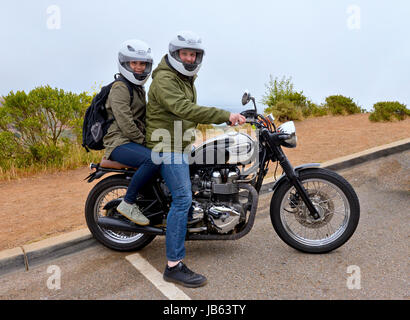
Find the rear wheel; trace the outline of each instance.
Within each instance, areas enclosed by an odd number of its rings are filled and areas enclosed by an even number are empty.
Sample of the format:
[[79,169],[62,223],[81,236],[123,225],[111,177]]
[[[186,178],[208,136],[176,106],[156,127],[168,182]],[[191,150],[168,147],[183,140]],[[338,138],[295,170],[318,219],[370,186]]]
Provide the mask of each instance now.
[[[121,199],[125,196],[129,182],[124,176],[112,176],[103,180],[96,184],[89,194],[85,206],[85,216],[88,228],[95,238],[104,245],[112,249],[119,251],[134,251],[139,250],[148,245],[156,236],[140,233],[136,233],[106,229],[98,225],[97,221],[99,217],[111,217],[129,222],[130,221],[116,211],[116,206],[104,209],[104,206],[111,201]],[[143,195],[139,194],[137,198],[138,204],[145,203],[146,207],[150,204],[149,200],[144,202]]]
[[360,207],[358,198],[352,187],[344,178],[332,171],[317,168],[301,171],[299,178],[307,192],[320,217],[316,220],[310,216],[309,211],[293,185],[288,180],[278,187],[271,200],[270,213],[272,224],[279,237],[286,243],[297,250],[309,253],[325,253],[333,250],[343,245],[353,234],[358,224],[360,215]]

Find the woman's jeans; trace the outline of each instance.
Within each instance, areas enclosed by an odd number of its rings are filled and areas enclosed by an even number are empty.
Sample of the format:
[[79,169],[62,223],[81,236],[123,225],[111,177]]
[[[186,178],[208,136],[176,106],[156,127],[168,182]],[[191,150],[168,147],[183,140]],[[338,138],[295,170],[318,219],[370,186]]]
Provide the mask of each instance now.
[[172,203],[167,218],[166,243],[166,254],[168,261],[175,261],[182,260],[185,256],[185,248],[184,243],[187,230],[187,226],[188,212],[190,211],[192,200],[192,195],[188,159],[187,154],[177,153],[160,153],[152,152],[153,159],[155,163],[161,162],[161,174],[172,196]]
[[124,200],[128,203],[132,204],[136,202],[136,198],[139,190],[150,180],[160,167],[160,165],[153,163],[151,156],[151,149],[149,149],[140,144],[131,142],[117,147],[113,150],[110,156],[110,159],[132,167],[138,167],[138,169],[133,176],[128,187]]

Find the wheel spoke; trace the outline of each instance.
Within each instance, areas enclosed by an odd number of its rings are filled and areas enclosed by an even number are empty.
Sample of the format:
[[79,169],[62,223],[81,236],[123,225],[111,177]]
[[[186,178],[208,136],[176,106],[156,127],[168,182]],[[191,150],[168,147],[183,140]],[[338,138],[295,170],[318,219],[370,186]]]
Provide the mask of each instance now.
[[[319,179],[309,179],[302,182],[319,213],[320,217],[318,220],[314,220],[311,216],[304,203],[295,203],[294,199],[296,191],[293,187],[289,189],[282,201],[280,212],[281,220],[286,231],[293,239],[303,244],[311,246],[319,246],[333,242],[343,233],[347,226],[350,214],[349,202],[343,192],[335,185],[327,180]],[[290,206],[296,206],[295,212],[289,212]],[[294,219],[288,219],[287,216],[292,217],[293,215]]]
[[[108,211],[103,209],[106,204],[111,201],[124,197],[126,193],[127,188],[123,186],[115,186],[108,189],[101,193],[96,202],[94,208],[94,215],[96,220],[99,218],[97,217],[106,216]],[[103,234],[112,241],[125,244],[133,242],[137,240],[144,235],[141,233],[136,233],[120,231],[115,231],[105,228],[99,227]],[[120,219],[124,218],[121,215]]]

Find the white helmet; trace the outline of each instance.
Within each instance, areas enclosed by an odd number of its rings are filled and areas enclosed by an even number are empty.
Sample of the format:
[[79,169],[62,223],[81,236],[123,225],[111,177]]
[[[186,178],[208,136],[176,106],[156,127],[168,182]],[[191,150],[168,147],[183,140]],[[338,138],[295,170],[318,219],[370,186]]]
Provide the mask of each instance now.
[[[197,74],[201,66],[202,60],[205,53],[201,38],[193,32],[189,31],[180,31],[176,36],[169,44],[169,53],[168,60],[172,67],[182,74],[191,77]],[[179,49],[188,49],[196,51],[196,59],[193,64],[183,63],[180,58],[179,53]]]
[[[127,79],[131,82],[137,85],[143,85],[148,79],[152,71],[153,59],[151,55],[151,48],[144,42],[140,40],[133,39],[125,41],[121,46],[118,55],[118,68],[120,73]],[[146,62],[146,67],[143,73],[139,74],[134,72],[130,66],[130,61],[141,61]]]

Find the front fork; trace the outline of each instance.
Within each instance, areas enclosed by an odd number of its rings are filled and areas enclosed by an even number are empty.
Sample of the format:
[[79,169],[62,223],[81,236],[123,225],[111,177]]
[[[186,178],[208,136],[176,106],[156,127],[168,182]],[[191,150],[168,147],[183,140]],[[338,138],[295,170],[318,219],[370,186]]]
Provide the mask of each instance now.
[[276,157],[284,171],[291,183],[295,188],[305,204],[309,211],[311,216],[316,220],[320,218],[320,216],[312,202],[306,190],[300,180],[298,173],[294,169],[287,158],[284,154],[282,150],[278,147],[276,151]]

